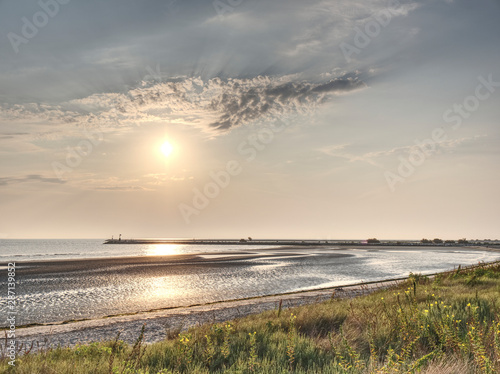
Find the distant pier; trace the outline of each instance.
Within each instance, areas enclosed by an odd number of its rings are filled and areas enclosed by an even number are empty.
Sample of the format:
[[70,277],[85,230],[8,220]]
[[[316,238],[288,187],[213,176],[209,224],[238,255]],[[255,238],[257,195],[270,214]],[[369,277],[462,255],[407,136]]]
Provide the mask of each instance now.
[[444,242],[440,243],[430,243],[418,241],[399,241],[383,240],[379,241],[361,240],[301,240],[279,239],[268,239],[258,240],[247,238],[249,239],[122,239],[121,237],[118,239],[108,239],[102,244],[147,244],[156,245],[163,244],[186,245],[237,245],[268,246],[362,246],[397,246],[442,247],[469,247],[478,246],[498,249],[500,246],[498,242],[475,242],[459,243],[455,242],[451,243]]
[[[274,245],[282,246],[287,245],[299,246],[318,245],[338,245],[338,242],[331,240],[270,240],[272,239],[262,240],[236,239],[107,239],[103,244],[171,244],[184,245],[188,244],[193,245],[267,245],[265,246]],[[349,244],[360,244],[357,242],[353,242]]]

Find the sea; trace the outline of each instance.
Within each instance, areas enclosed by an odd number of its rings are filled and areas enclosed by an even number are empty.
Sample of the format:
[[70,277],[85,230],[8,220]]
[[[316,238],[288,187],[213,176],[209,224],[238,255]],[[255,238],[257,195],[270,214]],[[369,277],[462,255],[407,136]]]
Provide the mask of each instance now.
[[[331,287],[403,277],[413,273],[430,274],[453,269],[457,267],[500,260],[500,252],[473,249],[465,247],[443,247],[397,246],[377,247],[362,245],[348,247],[334,246],[281,247],[277,245],[214,245],[134,244],[104,245],[102,239],[56,240],[26,240],[0,239],[0,327],[7,326],[6,316],[12,311],[7,296],[7,263],[16,263],[15,309],[17,325],[39,323],[58,323],[63,321],[93,318],[220,301]],[[107,269],[106,272],[86,270],[56,273],[23,275],[23,269],[29,269],[34,262],[99,258],[158,256],[170,256],[183,254],[195,255],[204,260],[203,264],[192,264],[187,260],[180,264],[144,269],[130,264]]]

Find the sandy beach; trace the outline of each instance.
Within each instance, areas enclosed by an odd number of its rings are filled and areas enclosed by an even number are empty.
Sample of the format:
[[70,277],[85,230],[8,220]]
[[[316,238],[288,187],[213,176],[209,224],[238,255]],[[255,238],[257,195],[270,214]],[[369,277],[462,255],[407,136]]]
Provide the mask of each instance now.
[[78,344],[100,341],[112,340],[120,331],[120,339],[132,344],[137,338],[143,325],[146,324],[144,342],[153,343],[165,339],[168,331],[185,330],[190,327],[207,323],[221,322],[265,311],[277,309],[281,300],[283,309],[301,305],[325,301],[334,298],[347,298],[365,295],[380,289],[389,287],[396,284],[402,280],[389,280],[382,282],[287,294],[260,297],[256,298],[215,303],[185,307],[174,308],[134,314],[81,321],[20,328],[16,332],[18,346],[23,345],[23,350],[32,348],[32,352],[40,349],[59,346],[74,346]]
[[[267,249],[248,249],[153,256],[122,256],[117,252],[115,257],[22,261],[16,262],[16,287],[17,323],[19,327],[34,324],[43,324],[99,318],[219,302],[322,289],[330,289],[335,287],[404,277],[411,273],[433,273],[448,270],[459,264],[468,265],[483,261],[493,261],[499,258],[498,253],[481,250],[452,247],[438,249],[430,247],[366,247],[341,249],[333,246],[329,248],[286,247]],[[0,303],[0,312],[4,311],[6,305]],[[123,246],[110,246],[119,250]],[[0,321],[0,327],[6,325]]]
[[[333,248],[314,251],[298,248],[286,247],[264,251],[255,250],[161,256],[121,257],[23,262],[17,265],[18,317],[17,344],[29,348],[35,342],[35,348],[46,346],[70,346],[88,342],[114,339],[119,331],[123,340],[133,343],[145,323],[145,342],[152,343],[164,339],[169,331],[184,329],[200,324],[224,321],[277,308],[281,300],[285,308],[337,298],[355,297],[391,285],[407,276],[410,271],[419,272],[417,267],[402,269],[402,265],[423,266],[429,273],[450,270],[450,266],[438,262],[446,257],[454,262],[459,254],[469,261],[479,254],[492,261],[498,258],[497,252],[485,252],[483,248],[447,248],[445,252],[429,248],[371,248],[340,250]],[[21,323],[23,315],[28,322]]]
[[[22,262],[16,263],[16,275],[18,283],[16,290],[16,299],[18,307],[18,326],[36,323],[48,323],[97,318],[115,315],[149,311],[157,309],[202,304],[295,291],[299,289],[290,282],[277,283],[284,269],[288,269],[290,279],[295,277],[295,283],[311,288],[320,283],[316,278],[306,279],[297,273],[301,271],[304,259],[316,259],[311,255],[299,250],[294,251],[284,248],[270,251],[247,251],[160,256],[116,257]],[[352,255],[330,251],[322,254],[322,260],[333,262],[352,257]]]

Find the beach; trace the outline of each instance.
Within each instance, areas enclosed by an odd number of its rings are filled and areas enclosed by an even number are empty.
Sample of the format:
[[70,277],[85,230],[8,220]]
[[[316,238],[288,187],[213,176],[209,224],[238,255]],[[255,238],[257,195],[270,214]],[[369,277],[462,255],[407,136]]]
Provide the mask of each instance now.
[[66,323],[61,323],[21,328],[17,330],[18,346],[32,352],[45,348],[61,346],[70,346],[98,341],[108,341],[114,339],[120,332],[120,339],[132,345],[141,332],[141,328],[145,324],[144,342],[149,344],[164,340],[170,334],[174,334],[185,330],[191,327],[209,323],[218,323],[270,310],[278,310],[281,302],[283,309],[335,299],[350,298],[366,294],[395,285],[402,280],[387,280],[387,281],[361,285],[357,285],[327,289],[269,296],[186,307],[172,308],[128,315],[118,316]]
[[[298,287],[291,288],[286,284],[279,285],[276,281],[288,266],[290,275],[297,277],[294,283],[311,286],[319,282],[313,277],[309,281],[302,279],[297,273],[304,264],[304,259],[312,256],[299,250],[294,252],[285,247],[278,250],[254,252],[238,251],[163,256],[115,257],[63,260],[35,261],[16,263],[17,299],[20,325],[36,323],[50,323],[148,311],[160,308],[185,306],[293,291]],[[321,255],[323,261],[338,262],[353,255],[331,251]]]
[[[455,266],[498,260],[500,256],[497,252],[459,247],[436,248],[428,247],[363,247],[341,248],[333,246],[318,248],[285,247],[260,249],[232,248],[225,250],[156,256],[140,256],[58,259],[16,262],[16,297],[18,326],[100,318],[115,315],[130,314],[168,308],[181,307],[270,295],[337,287],[352,284],[404,277],[411,273],[433,273],[451,269]],[[118,255],[124,246],[112,246]],[[6,312],[6,304],[0,302],[0,312]],[[99,244],[95,250],[107,247]],[[1,287],[3,293],[8,288]],[[0,328],[5,323],[0,320]]]
[[[338,349],[347,348],[361,360],[368,360],[367,347],[381,353],[382,360],[375,363],[381,367],[393,365],[391,349],[386,353],[387,339],[392,336],[391,346],[399,343],[405,347],[418,341],[420,349],[435,350],[436,344],[429,345],[419,336],[409,341],[406,335],[415,329],[414,333],[438,333],[441,340],[448,344],[456,344],[447,340],[443,322],[449,317],[450,309],[464,317],[483,306],[494,307],[497,297],[499,261],[488,264],[478,264],[428,276],[412,275],[407,278],[339,287],[184,307],[166,309],[130,315],[22,328],[16,331],[16,356],[20,365],[31,372],[41,367],[57,368],[56,372],[69,372],[78,367],[105,372],[130,366],[133,358],[135,365],[154,369],[177,368],[180,364],[189,366],[187,372],[197,372],[190,367],[195,364],[208,373],[206,350],[215,345],[215,351],[227,360],[233,355],[241,356],[241,366],[251,365],[258,359],[259,365],[278,365],[276,361],[283,360],[282,369],[290,365],[290,352],[299,357],[305,350],[295,339],[313,344],[304,360],[296,360],[301,367],[312,366],[315,372],[332,372],[319,370],[324,367],[337,368]],[[480,337],[482,345],[490,336],[482,337],[486,322],[491,330],[496,322],[473,318],[469,321],[455,321],[455,329],[463,328],[478,338],[474,341],[466,334],[458,334],[460,345],[467,349],[481,349],[482,355],[451,357],[448,351],[436,360],[426,360],[425,365],[449,369],[445,372],[475,372],[470,368],[495,356],[494,346],[474,345]],[[402,356],[406,361],[399,360],[398,365],[420,365],[429,353]],[[377,333],[385,332],[386,336],[374,342],[372,336],[374,328]],[[339,361],[346,370],[352,367],[349,362]],[[359,369],[364,369],[368,364],[358,360]],[[183,347],[190,348],[187,359]],[[59,347],[72,347],[76,349],[51,349]],[[269,358],[262,359],[259,354],[268,354]],[[439,350],[447,350],[448,346],[439,346]],[[246,317],[266,311],[270,313]],[[476,283],[469,283],[472,275]],[[360,339],[363,344],[353,345]],[[376,291],[381,293],[365,297]],[[222,373],[226,370],[222,362]],[[258,346],[266,348],[257,351]],[[278,352],[275,345],[282,348]]]
[[335,248],[286,247],[258,249],[233,249],[210,252],[155,256],[138,256],[68,259],[16,262],[16,316],[18,344],[29,347],[33,344],[70,346],[87,342],[113,339],[121,330],[121,338],[131,343],[137,338],[142,326],[146,324],[145,341],[150,343],[162,340],[168,333],[204,323],[224,321],[277,308],[281,300],[284,308],[338,298],[352,297],[386,287],[399,279],[407,277],[410,272],[428,274],[449,270],[459,265],[471,265],[500,259],[498,252],[481,248],[450,247],[446,248],[371,247]]

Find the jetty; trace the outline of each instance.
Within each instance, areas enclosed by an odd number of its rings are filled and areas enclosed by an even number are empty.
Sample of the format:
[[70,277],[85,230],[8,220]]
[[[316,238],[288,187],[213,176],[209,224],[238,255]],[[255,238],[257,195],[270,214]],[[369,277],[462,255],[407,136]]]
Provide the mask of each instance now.
[[[267,246],[276,245],[281,246],[288,245],[292,246],[325,245],[339,244],[333,240],[277,240],[267,239],[263,240],[241,239],[123,239],[119,239],[107,239],[104,244],[157,244],[196,245],[262,245]],[[350,244],[356,244],[354,241]]]
[[486,241],[434,241],[400,240],[378,240],[374,239],[362,240],[310,240],[288,239],[254,239],[250,238],[238,239],[142,239],[122,239],[121,236],[117,239],[112,238],[105,240],[103,244],[117,245],[124,244],[140,244],[159,245],[163,244],[184,245],[238,245],[261,246],[298,246],[300,247],[309,246],[390,246],[447,247],[478,247],[496,249],[500,249],[500,243],[498,240],[485,242]]

